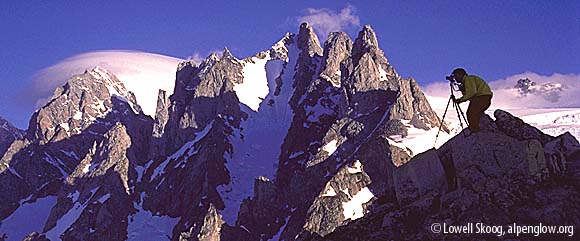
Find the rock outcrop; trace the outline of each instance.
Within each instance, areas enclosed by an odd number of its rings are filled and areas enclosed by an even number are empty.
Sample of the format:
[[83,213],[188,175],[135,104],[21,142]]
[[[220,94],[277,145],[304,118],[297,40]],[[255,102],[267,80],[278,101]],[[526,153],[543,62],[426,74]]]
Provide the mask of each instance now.
[[0,156],[2,156],[6,151],[9,147],[15,140],[22,139],[25,132],[15,127],[6,120],[4,118],[0,117]]
[[[372,212],[351,225],[340,227],[323,240],[392,240],[444,239],[451,240],[458,240],[487,238],[494,239],[511,239],[516,238],[525,240],[538,238],[533,234],[520,235],[509,234],[507,228],[514,223],[521,225],[566,225],[579,226],[580,211],[577,207],[578,198],[579,158],[580,147],[578,141],[565,134],[558,137],[545,136],[533,127],[526,125],[519,125],[520,131],[512,125],[507,129],[505,123],[521,123],[520,119],[502,110],[495,111],[496,121],[484,115],[483,128],[481,132],[469,135],[462,132],[438,149],[429,151],[413,158],[407,163],[394,170],[397,198],[396,202],[378,203],[371,207]],[[480,223],[488,225],[503,225],[505,234],[489,233],[450,234],[436,233],[429,230],[432,224],[463,225]],[[568,233],[552,234],[539,234],[541,238],[570,238],[570,229]],[[542,145],[543,137],[551,140]]]

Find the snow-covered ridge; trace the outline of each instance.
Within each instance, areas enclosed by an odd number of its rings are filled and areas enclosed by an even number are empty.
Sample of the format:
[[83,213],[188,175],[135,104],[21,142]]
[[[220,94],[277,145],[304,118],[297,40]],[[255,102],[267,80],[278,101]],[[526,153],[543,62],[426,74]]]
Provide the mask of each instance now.
[[239,100],[253,110],[257,112],[261,103],[275,88],[275,81],[268,82],[268,77],[276,78],[280,74],[281,68],[269,68],[265,65],[270,61],[282,61],[287,63],[289,60],[289,51],[286,45],[292,38],[291,34],[287,33],[284,38],[275,43],[269,50],[263,51],[252,57],[242,60],[243,68],[242,72],[243,78],[242,83],[234,83],[234,90]]

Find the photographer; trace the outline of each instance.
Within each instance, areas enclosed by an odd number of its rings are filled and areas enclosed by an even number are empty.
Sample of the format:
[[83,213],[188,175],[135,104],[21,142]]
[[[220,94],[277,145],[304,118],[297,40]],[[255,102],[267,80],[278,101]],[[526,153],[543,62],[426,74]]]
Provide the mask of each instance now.
[[487,83],[480,77],[473,75],[468,75],[466,71],[462,68],[458,68],[453,71],[451,76],[447,76],[446,79],[450,81],[456,81],[458,84],[463,96],[458,99],[453,99],[457,104],[468,100],[470,101],[467,113],[467,118],[471,132],[475,133],[480,131],[479,123],[480,119],[486,110],[490,107],[493,94]]

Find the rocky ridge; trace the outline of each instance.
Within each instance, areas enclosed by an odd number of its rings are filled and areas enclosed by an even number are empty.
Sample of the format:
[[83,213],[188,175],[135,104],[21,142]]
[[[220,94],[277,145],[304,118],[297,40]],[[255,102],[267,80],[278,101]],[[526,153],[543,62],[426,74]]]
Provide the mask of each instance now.
[[23,135],[24,135],[24,131],[19,129],[15,127],[10,123],[6,120],[4,118],[0,117],[0,156],[3,155],[13,141],[18,139],[22,139]]
[[[577,206],[578,198],[578,186],[577,182],[580,177],[580,143],[568,133],[555,137],[549,137],[504,111],[498,110],[494,113],[496,121],[484,115],[484,127],[480,133],[469,135],[464,131],[453,138],[439,149],[433,149],[417,156],[394,171],[394,180],[396,184],[396,202],[375,203],[368,215],[349,225],[340,227],[323,240],[411,240],[438,239],[455,240],[478,239],[502,239],[534,240],[540,237],[529,234],[517,236],[508,232],[508,227],[514,223],[521,225],[567,225],[578,226],[580,214]],[[443,225],[466,225],[470,223],[482,223],[488,225],[503,225],[505,233],[472,234],[441,234],[432,232],[429,228],[435,223]],[[571,229],[568,233],[554,234],[540,234],[541,239],[569,239]],[[322,240],[320,236],[310,240]],[[518,129],[520,132],[509,131]]]
[[82,74],[74,76],[62,87],[58,88],[49,102],[34,113],[24,136],[13,142],[0,161],[4,165],[0,170],[1,190],[3,194],[0,198],[2,220],[20,207],[51,200],[55,203],[47,204],[50,211],[45,221],[29,228],[41,234],[38,238],[61,239],[91,239],[91,237],[104,237],[114,240],[123,239],[126,235],[126,214],[131,211],[130,190],[134,188],[135,173],[134,168],[143,159],[149,144],[153,120],[143,114],[134,97],[113,74],[97,66]]
[[[511,203],[521,203],[510,192],[519,187],[527,188],[545,185],[555,179],[567,179],[575,170],[578,145],[574,138],[566,135],[555,138],[544,134],[505,112],[497,111],[495,122],[486,118],[484,132],[465,138],[458,136],[439,148],[419,154],[404,143],[409,136],[438,129],[440,121],[414,79],[401,77],[387,60],[370,25],[365,25],[353,42],[345,33],[331,33],[323,49],[311,26],[304,22],[296,34],[288,33],[269,49],[244,59],[237,59],[226,47],[222,54],[212,54],[199,63],[187,61],[178,65],[173,95],[159,90],[156,120],[144,115],[131,92],[127,91],[112,73],[98,67],[73,77],[66,85],[56,90],[52,100],[32,116],[27,133],[13,141],[0,162],[0,191],[9,195],[0,196],[0,232],[30,240],[161,240],[269,240],[356,239],[359,232],[366,231],[367,238],[374,239],[382,235],[394,239],[437,238],[416,230],[424,226],[406,223],[410,216],[424,222],[441,218],[464,221],[463,212],[449,209],[460,204],[463,193],[488,199],[468,199],[475,211],[466,216],[492,212],[484,205],[497,190],[502,207],[516,207]],[[43,205],[49,210],[46,218],[19,233],[7,229],[30,208]],[[558,202],[552,208],[573,208],[573,200]],[[474,186],[475,176],[491,183],[483,189]],[[557,193],[574,194],[574,185],[558,189]],[[566,216],[554,216],[553,220],[573,220],[574,212]],[[366,230],[364,225],[376,225],[380,218],[379,231]],[[508,158],[501,166],[499,157]],[[513,188],[506,188],[506,183],[515,184]],[[435,212],[426,210],[436,206]]]

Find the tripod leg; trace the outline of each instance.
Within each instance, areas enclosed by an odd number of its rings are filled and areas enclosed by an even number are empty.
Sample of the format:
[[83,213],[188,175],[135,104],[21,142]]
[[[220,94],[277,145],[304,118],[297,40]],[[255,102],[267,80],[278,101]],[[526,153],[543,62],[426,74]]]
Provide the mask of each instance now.
[[437,140],[443,124],[444,122],[445,117],[448,110],[449,105],[453,98],[453,96],[450,96],[450,97],[447,103],[444,113],[442,117],[438,131],[436,135],[435,144],[434,142],[434,147],[435,147]]
[[458,108],[458,104],[456,103],[455,102],[453,106],[457,114],[460,124],[460,125],[462,129],[464,128],[463,123],[463,121],[460,115],[460,111],[459,113],[460,110]]
[[[469,123],[467,118],[466,117],[464,113],[460,107],[458,103],[457,105],[458,115],[458,117],[463,118],[463,120],[466,124],[468,128],[469,127]],[[459,115],[460,113],[460,117]]]
[[[455,103],[454,107],[455,107],[460,123],[462,129],[464,129],[463,124],[463,122],[465,122],[467,126],[468,129],[469,127],[469,123],[460,107],[458,103]],[[465,138],[467,136],[465,132],[463,132]]]

